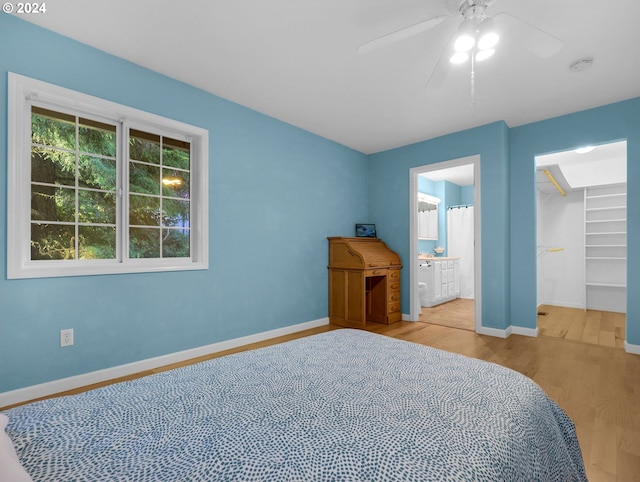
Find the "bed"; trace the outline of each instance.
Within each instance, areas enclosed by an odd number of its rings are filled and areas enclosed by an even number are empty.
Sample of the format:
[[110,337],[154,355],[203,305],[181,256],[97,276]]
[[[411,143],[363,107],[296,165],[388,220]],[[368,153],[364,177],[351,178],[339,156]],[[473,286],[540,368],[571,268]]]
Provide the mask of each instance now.
[[573,422],[534,382],[519,373],[494,364],[360,330],[340,329],[264,348],[231,355],[72,396],[40,401],[5,411],[6,433],[21,465],[35,482],[72,481],[392,481],[587,481]]

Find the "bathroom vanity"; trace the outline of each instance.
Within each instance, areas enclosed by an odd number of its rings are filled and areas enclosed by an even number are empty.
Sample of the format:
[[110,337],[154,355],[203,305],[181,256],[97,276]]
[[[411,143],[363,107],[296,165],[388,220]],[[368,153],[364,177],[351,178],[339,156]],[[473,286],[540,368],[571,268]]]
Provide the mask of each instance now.
[[418,274],[420,305],[426,307],[431,307],[449,301],[456,299],[460,294],[460,283],[459,258],[455,257],[436,257],[426,258],[419,258]]

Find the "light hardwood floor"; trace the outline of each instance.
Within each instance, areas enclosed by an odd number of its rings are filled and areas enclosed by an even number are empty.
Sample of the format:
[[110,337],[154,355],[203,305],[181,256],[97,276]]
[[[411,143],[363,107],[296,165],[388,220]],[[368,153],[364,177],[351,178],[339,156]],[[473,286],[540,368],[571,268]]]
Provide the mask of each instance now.
[[[565,410],[575,423],[588,477],[591,482],[628,482],[640,480],[640,356],[629,354],[620,349],[592,344],[581,343],[571,340],[542,336],[535,338],[513,335],[506,339],[478,335],[474,332],[425,323],[398,322],[391,325],[371,323],[365,328],[369,331],[493,362],[513,369],[533,379]],[[331,325],[286,336],[139,374],[141,376],[210,358],[339,328]],[[133,376],[124,379],[137,378]]]
[[624,349],[625,331],[625,323],[626,317],[624,313],[617,313],[611,312],[561,307],[549,305],[541,305],[538,309],[538,326],[540,335],[611,347]]
[[422,307],[418,321],[420,322],[436,324],[461,329],[475,331],[474,312],[474,299],[469,299],[457,298],[457,299],[438,305],[431,307]]

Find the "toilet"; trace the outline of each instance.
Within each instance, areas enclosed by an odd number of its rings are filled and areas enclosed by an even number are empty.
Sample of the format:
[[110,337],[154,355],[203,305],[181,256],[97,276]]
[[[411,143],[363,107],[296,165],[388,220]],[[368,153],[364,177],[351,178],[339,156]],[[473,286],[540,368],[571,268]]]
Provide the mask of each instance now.
[[418,285],[420,304],[422,306],[430,306],[429,293],[429,288],[428,283],[430,276],[430,271],[432,268],[431,262],[427,261],[420,261],[418,268]]

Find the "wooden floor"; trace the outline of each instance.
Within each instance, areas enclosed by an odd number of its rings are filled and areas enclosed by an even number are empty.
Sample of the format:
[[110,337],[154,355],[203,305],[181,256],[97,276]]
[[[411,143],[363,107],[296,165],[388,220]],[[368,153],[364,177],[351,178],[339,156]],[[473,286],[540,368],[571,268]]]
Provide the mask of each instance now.
[[422,307],[418,321],[421,322],[436,324],[449,327],[468,330],[475,331],[474,304],[474,299],[469,299],[457,298],[457,299],[438,305],[431,307]]
[[593,344],[624,349],[626,314],[610,312],[561,307],[549,305],[541,305],[538,309],[538,327],[540,335]]
[[[478,335],[474,332],[426,323],[399,322],[391,325],[369,323],[366,330],[493,362],[513,369],[533,379],[565,410],[575,423],[589,482],[640,481],[640,356],[629,354],[620,349],[566,339],[543,336],[536,338],[512,335],[507,339]],[[231,350],[139,374],[140,376],[230,353],[268,345],[338,328],[332,325],[318,328]],[[111,382],[135,378],[131,376]],[[84,390],[74,390],[68,394]]]

